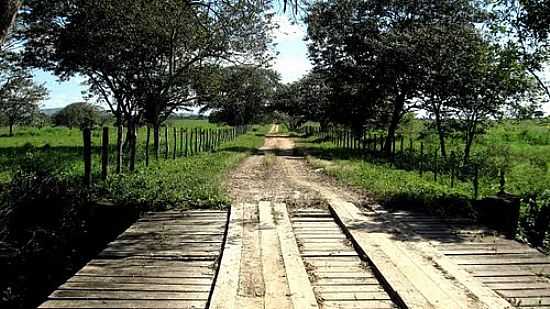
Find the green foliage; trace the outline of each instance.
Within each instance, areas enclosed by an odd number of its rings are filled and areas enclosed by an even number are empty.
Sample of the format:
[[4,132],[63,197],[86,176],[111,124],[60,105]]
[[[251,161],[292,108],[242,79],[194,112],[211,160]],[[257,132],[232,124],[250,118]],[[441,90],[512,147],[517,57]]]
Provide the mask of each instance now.
[[55,125],[58,126],[65,126],[69,128],[74,128],[74,127],[82,129],[87,128],[92,128],[96,127],[99,123],[100,119],[100,113],[99,108],[95,106],[84,102],[79,103],[74,103],[67,106],[58,112],[53,116]]
[[232,66],[230,67],[221,68],[218,76],[214,78],[218,86],[211,86],[206,91],[211,92],[202,110],[212,110],[210,117],[211,121],[228,123],[230,125],[241,125],[259,122],[266,112],[266,106],[271,103],[275,91],[279,86],[280,77],[278,73],[270,69],[259,68],[252,66]]
[[[188,158],[158,162],[146,169],[140,170],[134,173],[110,177],[105,184],[100,185],[100,191],[105,193],[106,198],[112,199],[118,204],[135,204],[163,209],[172,208],[205,207],[225,207],[229,202],[222,185],[226,173],[251,152],[261,145],[263,141],[263,136],[257,136],[255,132],[240,137],[234,142],[225,144],[220,150],[214,153],[199,154]],[[265,126],[262,131],[266,130]]]

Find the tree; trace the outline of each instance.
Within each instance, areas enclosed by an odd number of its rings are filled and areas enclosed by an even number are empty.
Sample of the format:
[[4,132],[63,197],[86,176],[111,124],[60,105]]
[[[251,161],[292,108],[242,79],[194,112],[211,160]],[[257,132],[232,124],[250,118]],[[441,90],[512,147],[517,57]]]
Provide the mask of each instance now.
[[550,59],[550,46],[549,42],[550,32],[550,1],[546,0],[494,0],[494,18],[491,25],[498,39],[507,45],[513,46],[516,51],[515,57],[521,62],[535,79],[540,89],[546,94],[547,100],[550,100],[550,86],[547,81],[541,76],[545,65]]
[[[249,42],[254,42],[260,47],[266,47],[264,24],[254,22],[265,19],[256,1],[225,1],[221,2],[172,0],[161,1],[107,0],[29,0],[21,14],[26,26],[22,34],[26,40],[25,49],[27,64],[52,71],[62,79],[67,79],[75,75],[87,77],[90,93],[110,107],[119,125],[123,124],[128,128],[129,169],[134,170],[135,157],[136,127],[145,116],[147,121],[157,128],[164,118],[177,108],[193,102],[194,91],[190,82],[198,73],[201,64],[250,55],[245,50],[255,53],[264,51],[257,48],[251,50]],[[118,143],[120,150],[123,136],[119,134]]]
[[47,97],[47,91],[44,87],[36,85],[30,77],[17,77],[8,81],[1,86],[0,93],[0,113],[3,113],[9,127],[9,135],[13,137],[15,125],[31,121],[34,114],[38,111],[39,103]]
[[18,11],[21,5],[21,1],[17,0],[0,0],[0,46],[2,46],[4,42],[8,35],[9,31],[13,24],[15,20],[17,11]]
[[275,96],[273,109],[283,112],[290,116],[290,126],[294,128],[298,127],[308,121],[313,121],[320,122],[322,127],[325,128],[329,122],[329,118],[326,112],[329,103],[330,89],[327,85],[324,78],[320,74],[310,73],[299,80],[290,84],[282,86],[278,88]]
[[424,71],[418,64],[417,48],[422,42],[417,41],[417,34],[423,27],[431,22],[427,17],[434,3],[400,1],[396,0],[376,1],[345,0],[334,2],[318,2],[313,5],[307,19],[310,56],[316,70],[325,74],[335,96],[332,100],[334,109],[339,109],[348,114],[338,117],[357,131],[367,124],[369,119],[377,119],[378,125],[386,127],[387,132],[384,150],[389,155],[400,119],[414,104],[413,99],[417,96]]
[[13,137],[15,125],[30,122],[35,114],[38,110],[40,102],[47,98],[47,90],[43,86],[35,84],[32,79],[32,75],[25,69],[20,66],[19,55],[12,51],[4,50],[0,52],[0,112],[3,116],[4,120],[9,127],[9,135]]
[[211,119],[226,123],[232,125],[241,125],[253,123],[261,118],[265,113],[268,107],[272,104],[274,95],[279,85],[280,77],[278,73],[272,70],[250,66],[232,66],[221,69],[219,83],[218,87],[213,90],[217,92],[210,96],[209,100],[205,102],[203,111],[212,110]]
[[100,112],[97,106],[88,103],[82,102],[74,103],[67,106],[58,112],[54,116],[54,122],[56,126],[65,126],[69,128],[77,127],[81,129],[88,128],[92,128],[96,126],[100,121]]

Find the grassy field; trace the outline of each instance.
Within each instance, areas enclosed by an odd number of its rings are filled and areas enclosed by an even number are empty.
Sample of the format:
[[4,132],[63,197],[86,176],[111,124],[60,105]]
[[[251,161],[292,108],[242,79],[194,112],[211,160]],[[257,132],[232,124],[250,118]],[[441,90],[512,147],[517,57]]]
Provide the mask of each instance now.
[[[69,176],[80,175],[83,169],[82,156],[82,130],[59,127],[31,128],[22,127],[17,129],[15,136],[9,138],[7,128],[0,128],[0,182],[8,182],[15,169],[23,162],[36,161],[42,164],[48,164],[61,170]],[[172,120],[167,123],[169,127],[193,129],[194,128],[212,129],[222,128],[205,120]],[[94,162],[99,162],[101,139],[101,131],[98,129],[93,131],[92,136]],[[141,127],[138,131],[138,146],[137,161],[143,163],[144,157],[144,147],[146,136],[146,129]],[[110,141],[113,158],[110,162],[114,162],[114,158],[116,138],[116,131],[113,127],[110,131]],[[172,151],[173,132],[170,128],[168,139],[170,151]],[[161,131],[161,150],[164,151],[164,131]],[[95,173],[99,174],[99,165],[95,164],[94,169]]]
[[[427,205],[437,204],[441,199],[470,198],[474,195],[471,181],[456,181],[454,188],[450,187],[450,176],[440,176],[436,182],[431,172],[426,172],[421,175],[418,171],[398,169],[381,160],[364,160],[338,149],[331,142],[321,142],[314,138],[302,139],[301,147],[313,155],[308,158],[312,164],[325,169],[327,173],[334,176],[342,182],[366,189],[383,203],[392,203],[402,200]],[[507,121],[496,125],[488,129],[485,135],[479,137],[474,149],[475,153],[506,167],[506,191],[523,197],[536,196],[550,188],[550,173],[548,169],[550,162],[550,125],[546,120],[536,121],[532,120],[519,122]],[[480,197],[495,195],[499,189],[499,180],[495,177],[480,177]],[[436,136],[432,134],[415,134],[414,139],[425,142],[425,149],[430,153],[437,150]],[[450,149],[459,149],[462,145],[457,138],[449,140]],[[422,122],[416,122],[411,132],[419,132],[422,128]],[[331,157],[330,161],[322,160]]]
[[[136,172],[110,176],[106,182],[98,181],[100,170],[100,151],[101,139],[99,130],[93,131],[93,166],[95,189],[99,199],[107,198],[119,204],[136,204],[163,207],[185,207],[189,206],[210,207],[222,206],[227,203],[221,184],[224,173],[257,147],[261,146],[264,133],[268,130],[268,126],[255,126],[253,131],[230,142],[223,144],[221,148],[211,153],[201,153],[187,157],[179,157],[175,160],[172,159],[173,136],[170,129],[169,142],[169,160],[163,160],[164,153],[158,161],[151,157],[150,166],[146,169],[144,162],[145,129],[140,129],[138,136],[139,141]],[[19,170],[37,171],[44,170],[61,178],[77,181],[83,173],[81,130],[75,129],[49,127],[40,129],[32,128],[19,128],[15,137],[0,136],[0,183],[8,183]],[[168,124],[169,127],[184,128],[221,128],[204,120],[178,120]],[[161,152],[164,151],[164,137],[161,133]],[[112,130],[110,141],[115,142],[115,130]],[[111,163],[115,162],[113,156]]]

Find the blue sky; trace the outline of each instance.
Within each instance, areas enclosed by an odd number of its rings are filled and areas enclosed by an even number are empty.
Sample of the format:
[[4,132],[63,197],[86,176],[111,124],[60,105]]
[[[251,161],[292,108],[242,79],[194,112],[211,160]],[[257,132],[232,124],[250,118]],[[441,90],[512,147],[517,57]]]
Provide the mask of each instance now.
[[[281,26],[274,33],[275,44],[277,43],[276,50],[279,54],[276,60],[273,64],[274,69],[280,72],[283,82],[289,82],[297,80],[307,72],[312,67],[307,57],[307,49],[304,41],[305,31],[303,24],[292,24],[285,15],[277,15],[274,20]],[[44,102],[43,108],[56,108],[63,107],[69,104],[83,100],[82,92],[87,88],[81,85],[83,80],[80,78],[74,78],[67,82],[59,82],[56,76],[44,71],[34,71],[35,80],[39,83],[44,83],[50,92],[49,99]]]

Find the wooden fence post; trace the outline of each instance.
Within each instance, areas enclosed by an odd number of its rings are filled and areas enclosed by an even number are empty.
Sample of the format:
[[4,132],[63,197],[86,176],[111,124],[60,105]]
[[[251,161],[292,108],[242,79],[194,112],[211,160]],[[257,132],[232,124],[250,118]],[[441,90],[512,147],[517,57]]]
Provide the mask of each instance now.
[[145,166],[148,167],[149,165],[150,157],[149,159],[149,155],[150,137],[151,129],[148,125],[146,129],[146,136],[145,153]]
[[177,128],[174,127],[173,130],[173,143],[174,141],[173,148],[173,159],[174,161],[177,157]]
[[438,161],[438,150],[436,149],[434,153],[434,164],[433,168],[434,178],[434,182],[437,182],[438,177],[437,172],[438,174],[438,166],[439,168]]
[[420,154],[419,169],[420,175],[421,177],[423,173],[423,169],[424,153],[424,144],[425,143],[421,142],[420,147]]
[[194,152],[195,154],[199,152],[199,129],[197,128],[195,128],[195,144],[194,146],[195,150]]
[[107,177],[108,175],[109,155],[109,128],[104,126],[103,130],[102,143],[102,169],[101,176],[104,181]]
[[451,180],[451,188],[454,188],[455,176],[455,152],[453,151],[451,152],[450,161],[450,165],[451,165],[450,169],[451,175],[450,174]]
[[169,155],[169,144],[168,139],[169,141],[168,134],[168,128],[166,125],[165,128],[164,133],[165,137],[165,150],[164,159],[167,160]]
[[503,167],[502,166],[499,170],[499,194],[504,194],[505,192],[505,187],[506,183],[505,172]]
[[186,158],[189,154],[189,131],[186,127],[185,132],[185,156]]
[[474,195],[474,199],[476,199],[477,200],[479,196],[479,168],[477,164],[475,164],[474,167],[474,174],[473,183]]
[[179,131],[180,137],[180,157],[184,155],[184,129],[182,128],[181,127]]
[[116,173],[119,174],[122,172],[123,156],[123,126],[119,124],[117,131],[117,149],[116,153],[117,159]]
[[83,130],[83,148],[84,170],[84,183],[86,186],[90,186],[92,182],[92,150],[91,131],[90,127]]

